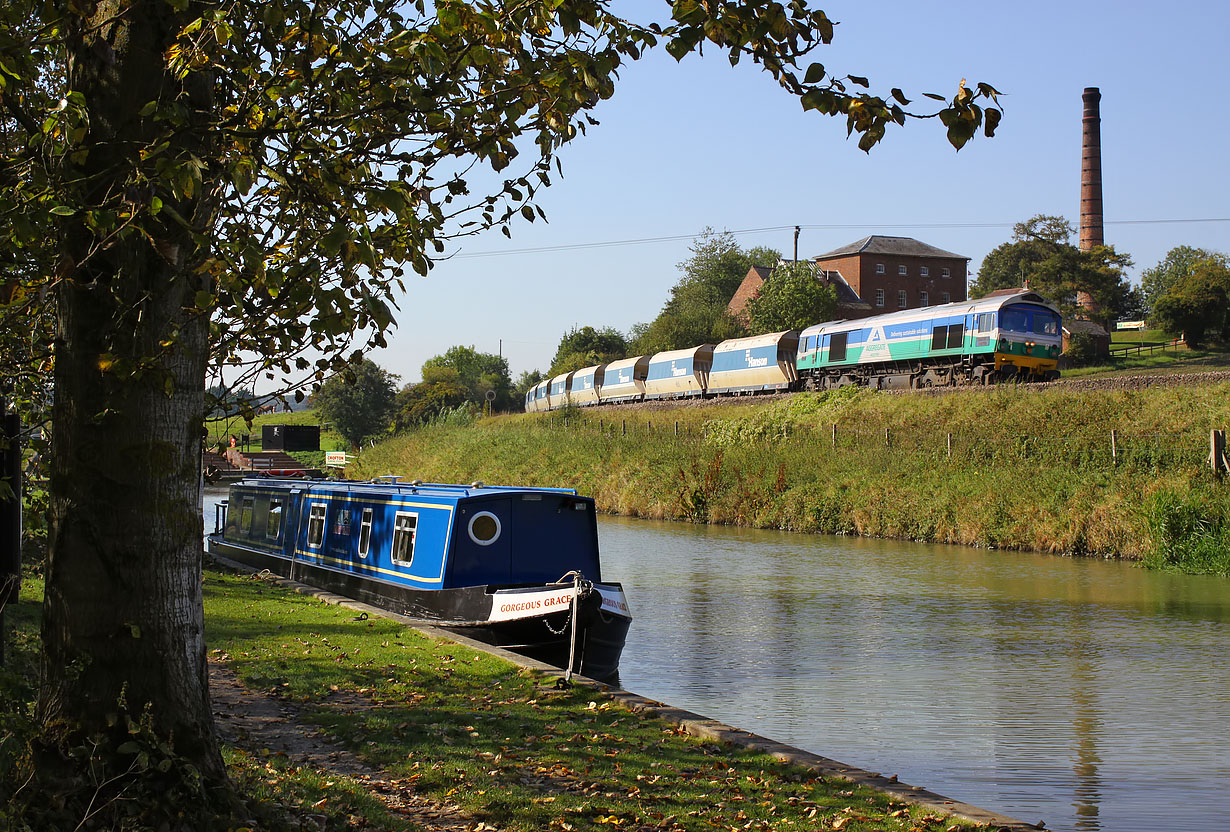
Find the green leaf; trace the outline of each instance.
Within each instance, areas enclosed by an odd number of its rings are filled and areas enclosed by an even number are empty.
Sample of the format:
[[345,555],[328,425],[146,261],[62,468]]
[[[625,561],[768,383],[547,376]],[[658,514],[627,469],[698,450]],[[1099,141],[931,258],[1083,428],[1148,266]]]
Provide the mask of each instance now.
[[860,76],[848,75],[847,77],[850,82],[865,88],[869,86],[868,79]]
[[49,213],[60,216],[71,216],[76,213],[75,209],[64,205],[60,205],[52,208]]
[[139,112],[138,115],[142,117],[146,117],[152,114],[157,108],[158,103],[157,100],[151,100],[145,104]]
[[910,105],[910,101],[899,88],[893,88],[891,91],[891,96],[901,104],[906,106]]
[[133,741],[128,741],[116,747],[116,753],[129,755],[138,753],[140,750],[139,744]]
[[995,108],[989,108],[985,110],[984,136],[988,137],[992,137],[1002,117],[1002,111]]
[[814,84],[819,82],[825,77],[825,69],[823,65],[819,63],[812,63],[807,70],[804,79],[804,83],[809,84]]

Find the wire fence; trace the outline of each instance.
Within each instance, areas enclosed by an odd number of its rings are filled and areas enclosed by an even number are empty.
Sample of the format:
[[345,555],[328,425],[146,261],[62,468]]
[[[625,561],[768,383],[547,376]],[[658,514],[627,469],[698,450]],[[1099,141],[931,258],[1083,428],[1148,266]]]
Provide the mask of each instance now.
[[1148,433],[1109,429],[1062,435],[984,434],[875,427],[852,423],[764,425],[721,421],[701,425],[669,419],[594,419],[584,416],[553,416],[535,422],[542,431],[556,432],[565,431],[615,442],[680,444],[718,448],[786,446],[790,444],[833,455],[856,454],[895,457],[905,456],[984,463],[1030,463],[1090,469],[1196,470],[1210,465],[1216,440],[1209,432],[1196,431]]

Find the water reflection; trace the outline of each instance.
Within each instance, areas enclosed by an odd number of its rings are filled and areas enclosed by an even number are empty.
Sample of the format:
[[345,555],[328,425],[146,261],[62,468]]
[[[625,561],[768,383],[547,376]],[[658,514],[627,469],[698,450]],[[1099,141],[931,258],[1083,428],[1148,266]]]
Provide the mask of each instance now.
[[1230,755],[1219,742],[1230,719],[1230,677],[1226,657],[1230,641],[1230,581],[1156,574],[1119,564],[896,542],[830,538],[604,519],[600,528],[607,578],[623,580],[636,616],[620,675],[630,690],[723,719],[736,725],[1023,818],[1068,830],[1209,829],[1223,822],[1206,798],[1207,780],[1230,777]]

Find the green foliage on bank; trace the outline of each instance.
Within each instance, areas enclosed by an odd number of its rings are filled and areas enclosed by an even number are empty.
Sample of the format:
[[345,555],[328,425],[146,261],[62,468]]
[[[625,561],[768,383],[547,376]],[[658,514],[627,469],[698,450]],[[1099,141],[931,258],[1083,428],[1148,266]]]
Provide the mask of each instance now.
[[[943,395],[892,395],[853,388],[767,400],[742,399],[663,409],[603,408],[483,419],[468,428],[435,427],[394,439],[367,451],[352,476],[395,474],[426,480],[570,486],[595,497],[601,510],[628,515],[812,532],[865,535],[1088,556],[1140,559],[1196,571],[1228,571],[1203,556],[1176,554],[1207,529],[1215,542],[1230,517],[1230,488],[1206,469],[1209,429],[1230,426],[1230,384],[1114,391],[1014,388],[958,391]],[[1157,524],[1156,495],[1170,495],[1187,509],[1174,516],[1200,520]],[[1199,552],[1217,548],[1215,543],[1192,544]]]

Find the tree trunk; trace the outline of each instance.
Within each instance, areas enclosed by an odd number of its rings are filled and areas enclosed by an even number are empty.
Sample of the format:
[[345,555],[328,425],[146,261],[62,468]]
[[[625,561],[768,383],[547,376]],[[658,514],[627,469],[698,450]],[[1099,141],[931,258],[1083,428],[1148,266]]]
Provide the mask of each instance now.
[[[208,141],[192,120],[207,121],[211,104],[209,79],[195,73],[177,80],[166,69],[164,55],[181,27],[201,10],[199,6],[177,14],[165,0],[104,0],[71,21],[69,84],[84,96],[90,113],[87,157],[77,163],[82,208],[64,227],[61,279],[57,288],[58,327],[50,482],[51,514],[43,628],[43,675],[37,714],[46,734],[37,772],[46,786],[63,791],[127,773],[114,786],[135,780],[165,805],[141,809],[172,818],[192,810],[191,799],[226,797],[229,788],[216,740],[208,694],[201,591],[202,523],[199,486],[208,320],[192,309],[201,281],[194,268],[204,255],[194,235],[181,224],[139,217],[146,234],[100,232],[83,220],[93,205],[117,212],[156,196],[201,232],[208,223],[204,186],[185,196],[159,180],[138,151],[156,139],[161,126],[139,112],[148,101],[187,103],[192,114],[163,159],[181,160]],[[66,756],[69,748],[89,748],[91,761]],[[202,777],[200,784],[185,784],[194,768]]]

